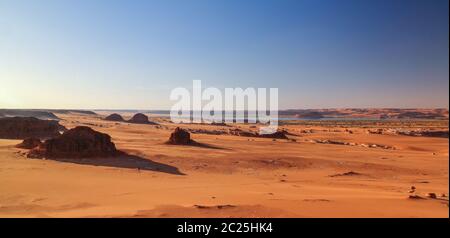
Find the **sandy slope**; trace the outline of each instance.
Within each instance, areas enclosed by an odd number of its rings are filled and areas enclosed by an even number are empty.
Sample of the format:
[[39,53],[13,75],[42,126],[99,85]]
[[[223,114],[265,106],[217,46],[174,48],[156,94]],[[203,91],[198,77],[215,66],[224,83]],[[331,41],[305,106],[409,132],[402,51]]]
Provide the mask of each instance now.
[[[74,163],[46,160],[28,159],[21,155],[25,151],[14,148],[19,140],[0,140],[0,217],[7,217],[445,217],[449,216],[448,197],[441,198],[442,192],[448,196],[448,174],[449,168],[448,139],[386,135],[367,134],[363,128],[353,128],[354,134],[345,133],[342,128],[312,127],[317,132],[309,134],[299,132],[307,127],[300,125],[291,125],[283,127],[300,136],[291,136],[297,142],[292,141],[219,135],[192,134],[194,139],[211,147],[176,146],[164,144],[175,125],[163,122],[163,127],[102,121],[96,116],[61,114],[62,124],[69,128],[79,125],[86,125],[111,135],[118,148],[138,157],[138,159],[122,158],[103,160],[99,163],[94,159]],[[362,143],[374,143],[395,146],[397,150],[314,143],[310,139],[326,139]],[[429,192],[437,193],[439,199],[408,200],[409,190],[413,184],[417,189],[417,194],[423,197]],[[187,128],[199,128],[217,130],[219,126],[193,125],[182,125]],[[350,171],[358,173],[350,176],[334,176]],[[249,126],[239,125],[244,129]]]

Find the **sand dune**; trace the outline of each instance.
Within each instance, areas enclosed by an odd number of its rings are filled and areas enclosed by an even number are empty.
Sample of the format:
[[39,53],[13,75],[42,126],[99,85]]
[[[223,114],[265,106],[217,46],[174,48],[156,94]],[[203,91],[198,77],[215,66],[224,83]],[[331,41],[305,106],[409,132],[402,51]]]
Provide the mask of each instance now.
[[[123,156],[110,158],[68,159],[26,159],[27,150],[15,148],[22,140],[0,140],[0,217],[7,217],[445,217],[449,217],[448,198],[448,138],[367,133],[368,129],[394,127],[390,124],[338,124],[313,122],[295,123],[288,122],[280,128],[289,132],[288,139],[257,138],[223,134],[191,133],[191,139],[210,146],[195,146],[165,144],[176,127],[192,130],[224,130],[235,129],[254,131],[253,125],[177,125],[158,120],[159,125],[135,124],[102,120],[110,113],[103,115],[56,114],[61,119],[60,123],[70,129],[82,125],[87,125],[100,132],[109,134],[118,149],[124,152]],[[417,128],[448,129],[448,121],[395,125],[395,128]],[[325,140],[370,145],[358,146],[316,142]],[[393,146],[395,150],[369,146],[373,144]],[[418,195],[425,199],[409,199],[410,194]],[[427,193],[436,193],[437,199],[429,198]],[[411,185],[417,189],[411,193]]]

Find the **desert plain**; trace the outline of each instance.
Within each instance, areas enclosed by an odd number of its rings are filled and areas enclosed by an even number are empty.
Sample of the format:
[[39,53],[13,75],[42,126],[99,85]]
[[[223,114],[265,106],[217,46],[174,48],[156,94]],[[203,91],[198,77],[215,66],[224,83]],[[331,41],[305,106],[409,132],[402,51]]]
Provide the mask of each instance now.
[[[388,132],[392,130],[440,129],[448,131],[448,120],[352,120],[348,121],[306,120],[285,121],[279,127],[287,133],[287,139],[259,138],[233,135],[225,132],[230,130],[256,131],[260,125],[244,124],[211,125],[207,124],[174,124],[165,118],[148,116],[158,125],[139,124],[103,120],[110,112],[98,112],[92,115],[80,113],[54,113],[61,119],[60,124],[66,127],[85,126],[110,135],[117,148],[128,155],[114,158],[99,158],[60,160],[27,158],[27,150],[15,148],[23,140],[0,139],[0,217],[227,217],[449,217],[449,170],[448,137],[411,136]],[[166,143],[171,133],[178,126],[191,132],[191,138],[202,145],[170,145]],[[132,113],[120,113],[126,119],[130,119]]]

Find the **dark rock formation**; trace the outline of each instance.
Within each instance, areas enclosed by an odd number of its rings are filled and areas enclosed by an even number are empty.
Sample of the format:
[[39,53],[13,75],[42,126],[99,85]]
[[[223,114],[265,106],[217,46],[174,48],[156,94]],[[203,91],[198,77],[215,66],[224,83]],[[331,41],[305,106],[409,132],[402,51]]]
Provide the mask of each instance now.
[[143,124],[151,124],[155,125],[156,123],[149,121],[148,117],[145,115],[141,113],[138,113],[134,115],[128,122],[132,123]]
[[105,118],[104,120],[113,121],[124,121],[123,117],[121,115],[114,113],[110,115]]
[[195,134],[201,134],[218,135],[223,135],[228,134],[228,132],[224,130],[215,130],[199,129],[188,129],[188,132]]
[[60,125],[58,121],[48,120],[42,120],[32,117],[6,117],[4,118],[0,118],[0,138],[7,139],[24,139],[32,137],[43,139],[44,138],[49,138],[61,135],[60,134],[59,131],[63,131],[67,129]]
[[32,149],[41,146],[42,143],[40,139],[36,138],[26,138],[23,142],[15,146],[18,148],[27,149]]
[[433,199],[437,199],[437,195],[434,193],[428,193],[427,197],[428,195],[428,197]]
[[168,142],[167,142],[168,144],[181,145],[186,145],[190,144],[194,142],[190,137],[190,133],[187,131],[178,127],[177,127],[174,132],[172,132]]
[[426,137],[430,137],[445,138],[449,138],[449,131],[447,130],[430,131],[426,130],[417,130],[413,131],[396,131],[397,134],[402,135],[410,136],[414,136],[421,137],[419,136]]
[[231,135],[239,136],[250,137],[257,137],[258,135],[252,132],[246,131],[236,128],[232,129],[231,129],[227,132]]
[[59,119],[56,115],[51,112],[43,110],[35,110],[15,109],[0,109],[0,117],[34,117],[43,120],[57,120]]
[[259,135],[259,137],[266,138],[283,139],[288,139],[288,137],[286,135],[289,133],[285,131],[277,131],[277,132],[270,134],[263,134]]
[[230,126],[228,125],[224,122],[213,122],[209,125],[220,126],[228,126],[226,127]]
[[348,176],[358,176],[363,174],[356,172],[352,171],[348,171],[350,172],[347,172],[339,174],[330,175],[329,177],[333,177]]
[[366,131],[370,134],[383,134],[384,132],[385,131],[381,128],[377,129],[371,130]]
[[230,129],[229,132],[230,135],[240,136],[249,137],[271,138],[276,139],[288,139],[287,135],[288,133],[287,131],[281,130],[283,131],[278,131],[274,133],[270,134],[259,134],[249,131],[244,131],[240,129],[234,128],[236,129]]
[[81,158],[104,157],[116,156],[119,153],[116,149],[115,144],[111,141],[111,137],[106,134],[98,132],[88,127],[80,126],[67,131],[63,134],[55,138],[45,141],[40,147],[30,151],[29,157],[63,158]]

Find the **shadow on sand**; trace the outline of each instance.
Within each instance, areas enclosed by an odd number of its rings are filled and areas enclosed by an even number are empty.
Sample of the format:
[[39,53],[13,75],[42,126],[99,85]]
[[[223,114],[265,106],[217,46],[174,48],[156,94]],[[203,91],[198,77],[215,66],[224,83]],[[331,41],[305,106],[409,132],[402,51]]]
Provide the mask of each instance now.
[[120,151],[118,156],[114,157],[102,158],[75,158],[71,159],[67,158],[49,158],[49,160],[85,165],[100,166],[119,168],[135,169],[141,171],[154,171],[176,175],[185,175],[184,173],[180,172],[178,168],[173,166],[161,163],[155,162],[145,158],[135,155],[128,154],[122,151]]
[[231,149],[221,147],[208,144],[204,143],[200,143],[195,141],[192,141],[188,144],[173,144],[169,142],[164,143],[167,145],[178,146],[195,147],[197,147],[209,149],[225,150],[229,150]]

